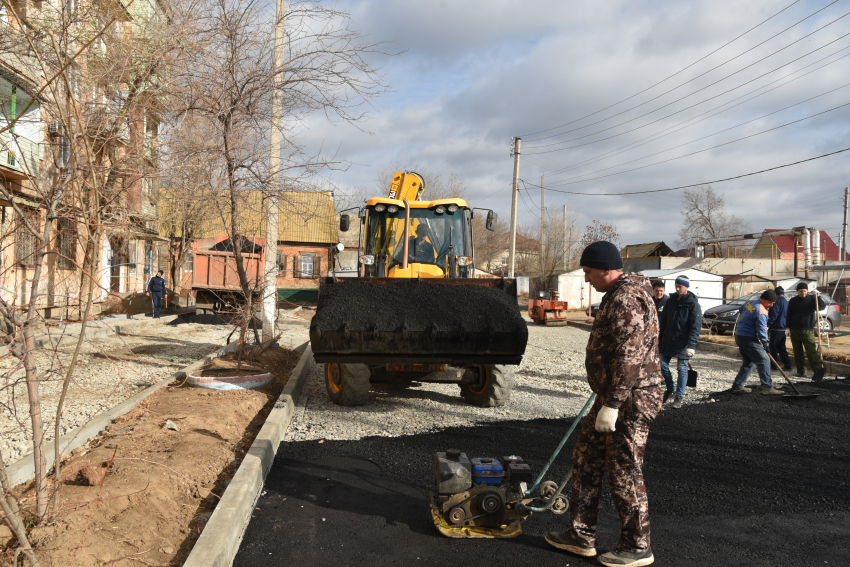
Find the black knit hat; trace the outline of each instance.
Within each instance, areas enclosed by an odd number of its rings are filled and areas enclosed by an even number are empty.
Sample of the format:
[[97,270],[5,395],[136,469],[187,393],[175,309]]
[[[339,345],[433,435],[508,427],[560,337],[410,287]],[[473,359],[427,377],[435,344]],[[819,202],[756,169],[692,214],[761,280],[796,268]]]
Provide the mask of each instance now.
[[808,284],[805,284],[807,283],[801,281],[797,284],[795,289],[798,291],[801,290],[805,289],[808,290]]
[[610,242],[606,241],[597,241],[586,247],[582,253],[580,261],[580,265],[584,267],[593,268],[604,270],[621,270],[623,267],[623,262],[619,252],[616,246]]
[[779,286],[775,288],[775,292],[777,296],[784,295],[785,293],[785,291],[783,287],[781,286]]
[[767,301],[775,302],[776,300],[776,294],[774,290],[772,289],[768,289],[761,294],[760,299],[769,300]]

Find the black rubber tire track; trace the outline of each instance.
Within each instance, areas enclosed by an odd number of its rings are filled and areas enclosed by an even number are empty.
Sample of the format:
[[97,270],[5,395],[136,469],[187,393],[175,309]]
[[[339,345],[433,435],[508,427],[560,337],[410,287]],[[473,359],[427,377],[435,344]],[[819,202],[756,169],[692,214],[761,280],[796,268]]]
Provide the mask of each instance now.
[[[644,470],[649,492],[655,565],[679,566],[792,566],[845,564],[850,548],[850,394],[850,385],[827,381],[819,386],[803,385],[801,390],[822,393],[818,401],[788,402],[755,394],[744,396],[716,395],[717,402],[665,410],[652,426]],[[524,535],[512,540],[452,540],[439,535],[430,522],[428,507],[433,452],[457,446],[471,455],[496,457],[510,453],[520,453],[538,472],[571,420],[537,420],[528,422],[502,422],[396,438],[373,437],[357,441],[283,443],[234,565],[414,565],[485,566],[500,565],[596,565],[596,560],[582,559],[549,547],[541,536],[548,530],[563,530],[569,516],[537,515],[524,522]],[[616,513],[606,488],[600,516],[598,549],[603,552],[616,546],[619,530]],[[565,450],[547,478],[561,478],[571,463],[571,450]]]

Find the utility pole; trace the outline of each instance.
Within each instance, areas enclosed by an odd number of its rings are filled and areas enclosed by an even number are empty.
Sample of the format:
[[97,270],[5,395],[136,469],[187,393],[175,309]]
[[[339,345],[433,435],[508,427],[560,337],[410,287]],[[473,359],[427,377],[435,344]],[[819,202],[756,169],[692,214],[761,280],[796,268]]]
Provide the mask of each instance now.
[[516,137],[513,144],[512,157],[514,157],[513,185],[512,192],[511,224],[510,229],[509,264],[509,277],[514,278],[515,263],[516,241],[517,208],[518,194],[518,184],[519,162],[521,141],[521,137]]
[[568,250],[571,243],[568,237],[567,206],[565,203],[563,217],[564,215],[564,270],[566,273],[568,266]]
[[847,255],[847,210],[850,209],[850,187],[844,187],[844,225],[841,230],[841,257],[840,261],[844,263],[844,259]]
[[545,272],[546,268],[545,263],[546,240],[545,197],[545,191],[544,187],[545,183],[545,176],[541,176],[541,253],[541,275],[545,277]]
[[269,186],[269,193],[266,200],[267,206],[266,256],[265,263],[265,280],[262,309],[262,333],[263,341],[269,341],[277,335],[275,330],[277,294],[276,285],[277,269],[277,252],[280,176],[281,130],[283,98],[281,79],[281,72],[284,62],[286,0],[277,0],[273,65],[273,93],[272,120],[270,137]]

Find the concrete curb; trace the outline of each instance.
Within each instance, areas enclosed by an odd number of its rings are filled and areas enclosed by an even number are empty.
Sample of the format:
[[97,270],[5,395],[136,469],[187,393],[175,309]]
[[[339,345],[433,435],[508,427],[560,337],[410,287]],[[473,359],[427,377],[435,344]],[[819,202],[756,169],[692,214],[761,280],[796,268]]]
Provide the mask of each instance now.
[[313,366],[312,351],[308,342],[301,357],[284,389],[219,502],[185,562],[183,567],[230,567],[238,550],[264,483],[265,478],[272,465],[278,448],[293,417],[297,398]]
[[[708,352],[715,352],[726,356],[741,359],[739,348],[735,346],[698,340],[697,349]],[[833,375],[850,375],[850,365],[827,360],[823,360],[824,366],[827,373]],[[590,330],[592,325],[584,323],[568,321],[568,325]]]
[[[135,327],[156,323],[166,324],[176,319],[177,315],[169,315],[156,319],[151,318],[139,319],[105,319],[87,323],[85,331],[85,339],[90,340],[124,332]],[[80,333],[73,333],[75,327],[80,327],[79,323],[65,328],[54,336],[43,335],[35,339],[35,349],[52,348],[68,344],[76,344]]]
[[[85,444],[104,430],[115,418],[125,414],[133,409],[143,400],[174,380],[184,379],[188,373],[197,369],[214,358],[225,355],[236,350],[238,343],[234,342],[182,369],[166,380],[157,383],[137,393],[118,405],[94,417],[81,427],[74,429],[60,438],[60,452],[64,455]],[[30,453],[7,467],[7,471],[12,487],[35,478],[34,455]],[[50,441],[45,444],[45,454],[48,470],[54,463],[55,441]]]

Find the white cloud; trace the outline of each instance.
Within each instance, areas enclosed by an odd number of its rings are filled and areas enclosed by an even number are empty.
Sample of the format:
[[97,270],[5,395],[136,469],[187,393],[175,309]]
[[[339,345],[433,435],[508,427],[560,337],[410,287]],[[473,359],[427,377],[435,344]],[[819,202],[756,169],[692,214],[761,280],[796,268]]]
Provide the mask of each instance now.
[[[688,65],[783,7],[764,1],[742,3],[729,0],[682,2],[625,1],[613,2],[513,2],[353,0],[336,4],[353,14],[353,27],[370,34],[373,40],[396,39],[395,48],[409,50],[396,58],[375,59],[395,90],[375,102],[375,117],[364,126],[372,136],[345,125],[330,126],[321,115],[308,120],[304,138],[309,147],[340,147],[339,156],[359,165],[332,177],[341,186],[372,185],[376,173],[392,162],[422,163],[434,170],[455,171],[469,182],[473,201],[495,208],[506,223],[510,213],[510,190],[483,198],[510,183],[512,168],[509,146],[511,136],[558,126],[621,100]],[[623,132],[727,90],[794,59],[844,34],[849,17],[755,66],[649,116],[576,142],[591,141],[617,133],[619,137],[563,152],[535,155],[532,146],[581,136],[637,116],[689,94],[769,54],[843,14],[845,7],[837,4],[757,49],[657,100],[604,123],[535,144],[526,136],[520,174],[529,183],[539,184],[540,174],[547,173],[546,187],[582,192],[618,192],[662,188],[733,176],[849,147],[849,107],[750,139],[652,167],[582,183],[557,186],[571,176],[604,169],[717,132],[848,83],[850,57],[710,119],[627,152],[555,176],[554,170],[588,160],[686,120],[850,45],[848,37],[777,72],[709,102],[627,134]],[[850,173],[850,161],[843,155],[717,185],[736,214],[747,218],[753,230],[804,225],[833,228],[841,224],[840,199]],[[571,197],[550,191],[546,200],[549,211],[559,212],[565,202],[579,217],[579,227],[595,217],[616,222],[626,243],[663,239],[673,246],[680,222],[678,192],[626,197]],[[755,122],[683,147],[590,176],[604,175],[681,155],[739,138],[849,102],[849,87]],[[700,74],[774,34],[826,4],[801,3],[677,77],[623,105],[575,125],[580,126],[628,108]],[[520,222],[534,222],[539,213],[530,202],[531,212],[520,203]],[[531,202],[539,204],[539,189],[529,187]]]

